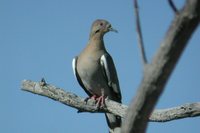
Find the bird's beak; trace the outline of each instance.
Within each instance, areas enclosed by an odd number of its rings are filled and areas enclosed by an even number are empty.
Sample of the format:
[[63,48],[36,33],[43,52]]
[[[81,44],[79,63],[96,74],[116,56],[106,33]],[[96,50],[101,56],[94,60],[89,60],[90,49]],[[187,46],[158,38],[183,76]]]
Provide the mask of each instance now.
[[111,27],[109,27],[109,31],[115,32],[117,33],[119,32],[115,29]]

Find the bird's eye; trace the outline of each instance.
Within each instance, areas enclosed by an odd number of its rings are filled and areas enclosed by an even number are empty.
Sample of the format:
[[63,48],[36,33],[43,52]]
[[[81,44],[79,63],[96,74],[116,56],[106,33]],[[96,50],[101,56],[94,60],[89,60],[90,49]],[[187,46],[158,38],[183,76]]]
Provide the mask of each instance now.
[[100,26],[103,26],[103,23],[100,23]]

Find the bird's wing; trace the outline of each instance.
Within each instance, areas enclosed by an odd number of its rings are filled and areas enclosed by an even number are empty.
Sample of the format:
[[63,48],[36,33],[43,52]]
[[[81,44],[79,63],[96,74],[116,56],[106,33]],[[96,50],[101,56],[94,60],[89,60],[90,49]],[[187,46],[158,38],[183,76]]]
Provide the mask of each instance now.
[[100,63],[102,67],[105,74],[105,77],[107,80],[108,85],[112,90],[115,94],[114,93],[115,98],[117,98],[116,100],[119,102],[121,102],[121,93],[119,83],[117,74],[116,70],[112,57],[107,53],[106,53],[102,55],[100,59]]
[[83,83],[77,71],[77,66],[78,56],[77,56],[73,58],[72,62],[72,66],[73,72],[79,84],[84,90],[88,95],[89,96],[91,97],[92,95],[86,88]]

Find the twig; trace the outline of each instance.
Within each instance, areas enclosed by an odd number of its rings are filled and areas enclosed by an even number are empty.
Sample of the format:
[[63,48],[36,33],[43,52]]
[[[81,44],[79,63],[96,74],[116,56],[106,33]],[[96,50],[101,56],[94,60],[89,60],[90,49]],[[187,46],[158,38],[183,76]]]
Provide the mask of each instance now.
[[[106,108],[105,108],[100,109],[96,108],[95,102],[94,100],[90,100],[86,103],[83,98],[80,97],[75,94],[69,92],[65,92],[64,90],[49,84],[41,85],[41,82],[35,82],[28,80],[24,80],[22,83],[22,90],[50,98],[56,101],[58,101],[68,106],[72,107],[76,109],[80,112],[89,112],[93,113],[97,112],[100,113],[105,112],[109,112],[122,117],[123,118],[125,117],[128,106],[127,105],[123,105],[114,101],[112,101],[108,99],[105,100]],[[165,122],[174,120],[179,119],[190,117],[200,116],[200,102],[196,103],[185,104],[177,107],[165,109],[158,109],[154,111],[153,112],[149,119],[149,121],[154,122]]]
[[144,68],[145,71],[145,67],[148,62],[147,63],[147,58],[146,57],[144,45],[143,40],[142,32],[140,24],[140,20],[138,8],[137,0],[134,0],[134,10],[136,23],[136,27],[137,35],[138,43],[140,50],[142,60]]
[[174,12],[175,13],[176,13],[177,15],[178,11],[174,3],[173,4],[173,0],[168,0],[168,2],[170,6]]
[[159,49],[152,61],[148,66],[145,71],[144,76],[136,95],[132,101],[127,112],[126,118],[122,126],[122,133],[145,133],[148,123],[148,119],[156,104],[160,96],[163,91],[168,80],[176,65],[188,42],[195,30],[198,26],[200,19],[200,0],[187,0],[186,4],[180,12],[175,17],[162,43],[161,44]]

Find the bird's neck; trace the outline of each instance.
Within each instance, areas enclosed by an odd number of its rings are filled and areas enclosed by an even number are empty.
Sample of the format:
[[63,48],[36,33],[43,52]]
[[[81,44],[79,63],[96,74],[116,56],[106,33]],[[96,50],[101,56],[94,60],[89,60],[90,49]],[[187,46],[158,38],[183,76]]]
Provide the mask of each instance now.
[[94,50],[100,50],[105,49],[103,38],[103,36],[101,35],[97,35],[90,37],[88,46],[89,44],[91,49],[92,48]]

